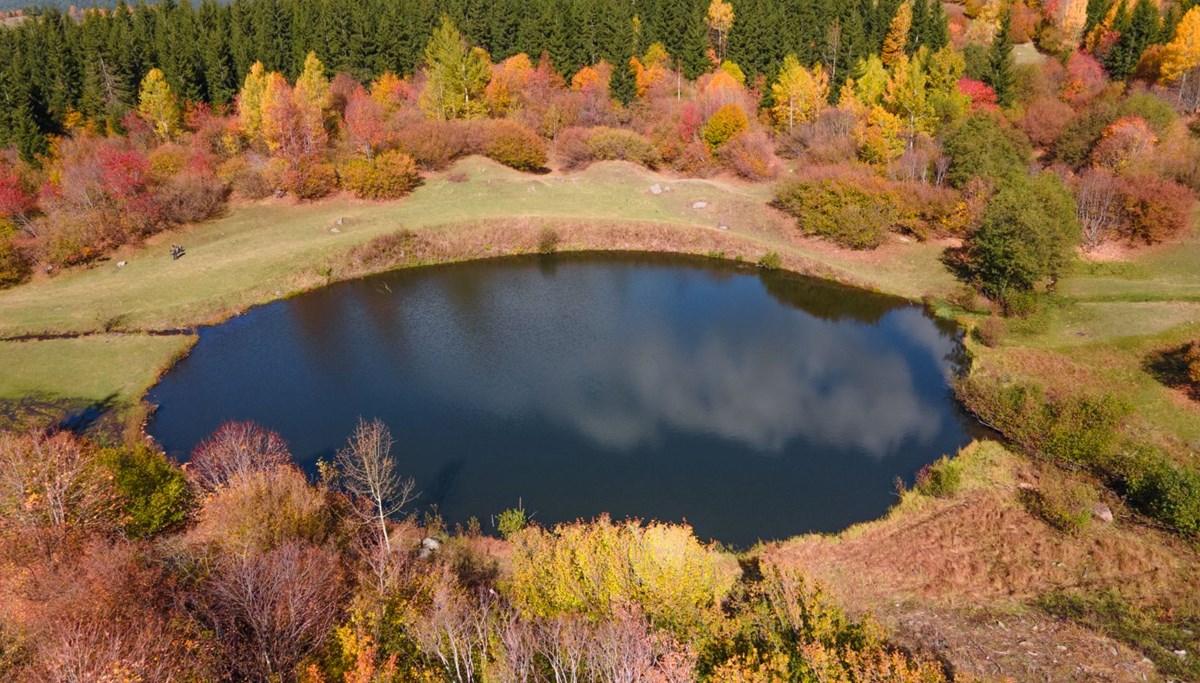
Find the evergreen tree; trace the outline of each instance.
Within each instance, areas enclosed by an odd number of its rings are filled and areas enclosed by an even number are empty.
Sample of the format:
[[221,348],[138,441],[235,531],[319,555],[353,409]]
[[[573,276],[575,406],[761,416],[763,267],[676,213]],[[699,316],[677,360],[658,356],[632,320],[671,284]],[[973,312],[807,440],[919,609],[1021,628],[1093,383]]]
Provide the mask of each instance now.
[[1159,35],[1159,14],[1153,0],[1138,0],[1131,15],[1120,27],[1120,37],[1107,56],[1104,63],[1106,69],[1115,80],[1124,80],[1132,76],[1145,50]]
[[1001,16],[999,29],[994,37],[988,53],[986,76],[984,80],[996,92],[997,102],[1003,106],[1008,106],[1012,104],[1014,94],[1015,76],[1014,70],[1015,66],[1012,52],[1011,27],[1011,11],[1005,10]]
[[470,118],[483,115],[486,111],[486,105],[482,97],[483,90],[490,78],[491,64],[486,53],[481,48],[471,48],[448,16],[444,16],[441,25],[433,34],[425,51],[425,63],[428,70],[429,84],[422,94],[422,105],[428,113],[441,119]]

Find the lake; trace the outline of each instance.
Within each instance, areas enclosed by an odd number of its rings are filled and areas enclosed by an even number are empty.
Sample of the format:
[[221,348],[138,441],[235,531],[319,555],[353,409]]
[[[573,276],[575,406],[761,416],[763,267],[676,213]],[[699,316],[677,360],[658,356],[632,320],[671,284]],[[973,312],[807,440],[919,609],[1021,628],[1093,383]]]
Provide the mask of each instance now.
[[147,399],[158,407],[147,428],[166,450],[182,459],[224,420],[252,420],[283,435],[300,465],[309,471],[343,445],[359,417],[383,419],[395,435],[398,467],[417,481],[420,509],[434,505],[451,525],[476,516],[489,531],[491,515],[521,503],[543,525],[600,514],[689,522],[700,537],[740,546],[810,531],[833,531],[880,516],[895,500],[895,479],[911,483],[919,468],[969,442],[972,423],[954,401],[949,383],[962,358],[959,330],[910,303],[809,278],[703,259],[624,254],[521,257],[398,271],[335,285],[260,307],[201,332],[198,344],[151,391]]

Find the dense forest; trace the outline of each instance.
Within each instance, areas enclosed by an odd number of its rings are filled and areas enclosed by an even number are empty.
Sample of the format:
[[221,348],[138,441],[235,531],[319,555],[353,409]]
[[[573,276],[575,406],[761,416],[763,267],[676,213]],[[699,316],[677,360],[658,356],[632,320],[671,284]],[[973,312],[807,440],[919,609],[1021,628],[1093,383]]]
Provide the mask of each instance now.
[[[80,20],[50,9],[0,35],[0,88],[6,104],[0,124],[0,145],[34,127],[44,133],[60,133],[71,111],[90,117],[121,114],[133,105],[140,82],[153,67],[161,69],[173,91],[185,101],[207,103],[216,108],[229,106],[254,62],[293,80],[301,71],[307,54],[314,51],[332,73],[347,73],[364,84],[386,72],[410,76],[422,65],[426,43],[443,16],[448,16],[470,44],[484,48],[495,63],[523,52],[535,60],[544,53],[565,79],[600,61],[621,65],[660,42],[685,78],[693,79],[711,68],[707,2],[700,0],[537,0],[533,1],[417,0],[352,2],[347,0],[240,0],[225,5],[209,0],[197,5],[169,2],[131,7],[119,3],[111,12],[87,11]],[[750,81],[775,78],[785,55],[795,54],[804,65],[824,63],[836,90],[862,58],[879,52],[899,1],[797,0],[770,2],[756,0],[735,5],[736,17],[720,40],[721,56],[739,65]],[[946,19],[940,3],[918,0],[913,6],[907,53],[924,45],[936,51],[948,42]],[[613,71],[613,94],[627,104],[635,95],[632,72],[624,68]]]

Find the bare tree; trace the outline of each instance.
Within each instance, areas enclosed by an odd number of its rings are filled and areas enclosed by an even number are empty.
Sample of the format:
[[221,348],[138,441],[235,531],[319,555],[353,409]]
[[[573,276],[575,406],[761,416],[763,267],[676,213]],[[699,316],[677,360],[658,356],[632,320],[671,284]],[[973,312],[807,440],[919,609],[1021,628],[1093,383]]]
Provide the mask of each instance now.
[[118,499],[110,479],[97,472],[96,451],[69,432],[60,432],[48,435],[38,432],[22,435],[4,432],[0,436],[0,529],[14,532],[48,557],[72,531],[96,530],[114,523]]
[[194,450],[189,467],[199,485],[211,491],[226,485],[235,478],[250,473],[268,470],[291,462],[291,456],[286,443],[278,434],[249,421],[238,422],[225,422]]
[[195,598],[197,615],[223,646],[230,672],[237,679],[295,681],[297,664],[320,645],[338,619],[343,589],[337,558],[332,552],[289,541],[276,549],[262,554],[221,556],[216,561],[211,577],[203,583]]
[[584,671],[584,665],[588,651],[588,644],[592,636],[591,631],[584,617],[577,615],[561,615],[541,621],[537,626],[537,650],[550,667],[555,683],[578,683]]
[[528,683],[535,679],[536,635],[531,625],[521,619],[519,613],[514,610],[509,610],[498,618],[499,626],[498,638],[501,649],[498,663],[503,672],[503,680],[513,683]]
[[1084,245],[1089,249],[1095,248],[1116,230],[1121,219],[1119,195],[1119,181],[1110,170],[1102,168],[1090,168],[1075,181],[1075,189],[1077,204],[1077,215],[1082,228]]
[[618,610],[613,616],[596,626],[594,634],[588,640],[587,668],[594,678],[601,683],[643,683],[651,680],[655,666],[655,644],[642,613],[635,607]]
[[486,658],[497,601],[493,591],[482,591],[473,600],[455,586],[452,581],[440,581],[434,592],[431,611],[418,621],[414,633],[418,642],[424,651],[438,660],[449,677],[457,683],[471,683],[477,680],[480,669]]
[[355,501],[354,508],[366,522],[377,525],[384,549],[389,555],[392,551],[388,523],[414,496],[415,481],[400,476],[390,453],[395,441],[386,425],[378,418],[369,422],[360,418],[346,448],[339,450],[334,459],[340,474],[340,484]]

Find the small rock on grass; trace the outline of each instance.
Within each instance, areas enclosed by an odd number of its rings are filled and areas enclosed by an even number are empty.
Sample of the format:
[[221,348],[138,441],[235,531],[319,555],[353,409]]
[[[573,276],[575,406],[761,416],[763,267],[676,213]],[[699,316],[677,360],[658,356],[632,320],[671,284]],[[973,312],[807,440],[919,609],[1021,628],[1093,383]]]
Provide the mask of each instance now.
[[658,195],[662,193],[662,187],[656,183],[649,187],[651,194]]
[[701,209],[706,208],[708,204],[707,201],[699,201],[693,202],[692,207],[694,209]]
[[1094,518],[1106,523],[1111,523],[1114,519],[1113,511],[1105,503],[1097,502],[1092,507],[1092,515]]

